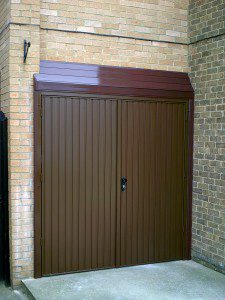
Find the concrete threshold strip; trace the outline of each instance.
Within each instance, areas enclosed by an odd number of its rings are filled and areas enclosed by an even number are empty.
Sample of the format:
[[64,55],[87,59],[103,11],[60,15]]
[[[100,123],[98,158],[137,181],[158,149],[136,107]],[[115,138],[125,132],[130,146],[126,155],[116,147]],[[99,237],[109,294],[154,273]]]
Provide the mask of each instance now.
[[162,300],[178,300],[210,300],[214,299],[219,300],[225,300],[225,276],[219,273],[193,261],[174,261],[172,262],[160,263],[103,270],[45,277],[38,279],[29,279],[23,280],[23,284],[32,299],[41,300],[82,300]]

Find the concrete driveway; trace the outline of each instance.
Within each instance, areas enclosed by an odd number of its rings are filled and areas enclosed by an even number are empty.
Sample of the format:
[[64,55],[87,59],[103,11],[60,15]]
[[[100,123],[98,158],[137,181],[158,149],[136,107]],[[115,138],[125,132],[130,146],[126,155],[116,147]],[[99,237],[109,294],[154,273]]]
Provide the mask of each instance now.
[[7,286],[2,282],[0,282],[0,300],[27,300],[28,298],[23,292],[21,289],[15,290],[14,291],[11,287]]
[[171,300],[180,299],[225,300],[225,275],[212,270],[192,261],[177,261],[175,262],[162,263],[138,266],[79,273],[66,275],[55,276],[38,279],[32,279],[24,280],[25,285],[36,300],[68,300],[72,299],[93,300],[151,300],[150,299],[156,300],[165,299]]

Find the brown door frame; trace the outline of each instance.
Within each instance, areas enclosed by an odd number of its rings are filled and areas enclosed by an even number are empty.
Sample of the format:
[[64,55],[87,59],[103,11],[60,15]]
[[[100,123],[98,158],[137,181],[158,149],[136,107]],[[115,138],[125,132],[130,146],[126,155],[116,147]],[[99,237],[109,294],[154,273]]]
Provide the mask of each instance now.
[[34,92],[34,278],[38,278],[42,276],[42,263],[41,252],[42,242],[41,238],[42,226],[41,193],[42,178],[41,173],[41,97],[42,97],[41,93]]
[[[77,83],[75,84],[67,83],[56,78],[55,82],[49,80],[47,83],[46,78],[35,76],[34,79],[34,277],[38,278],[42,276],[42,256],[41,249],[42,239],[41,198],[41,133],[41,102],[42,96],[47,94],[75,96],[78,94],[86,94],[90,96],[113,97],[122,99],[130,97],[139,101],[145,100],[157,101],[157,98],[162,100],[183,101],[187,102],[188,108],[188,163],[187,186],[186,229],[186,249],[184,259],[191,259],[191,238],[192,216],[192,189],[193,167],[193,131],[194,109],[194,93],[187,74],[183,73],[163,71],[154,71],[142,69],[121,68],[113,67],[104,67],[98,66],[99,80],[94,87],[92,83],[83,85]],[[154,84],[149,88],[142,88],[134,86],[130,87],[125,86],[121,88],[120,84],[121,78],[136,78],[138,75],[143,81],[152,80],[153,75],[159,79],[162,78],[169,78],[171,81],[174,77],[174,83],[177,84],[177,78],[184,80],[184,85],[180,84],[172,88],[177,90],[168,89],[169,83],[161,82],[161,88],[157,82],[157,88],[154,90]],[[113,78],[116,72],[121,75],[118,79],[118,86],[112,79],[112,85],[106,86],[102,84],[100,75],[104,77]],[[88,68],[92,69],[93,65],[79,64],[72,64],[74,68],[87,71]],[[60,67],[63,74],[62,63],[53,63]],[[51,66],[51,62],[47,62],[47,67]],[[47,78],[52,75],[46,75]],[[100,71],[102,69],[103,76]]]

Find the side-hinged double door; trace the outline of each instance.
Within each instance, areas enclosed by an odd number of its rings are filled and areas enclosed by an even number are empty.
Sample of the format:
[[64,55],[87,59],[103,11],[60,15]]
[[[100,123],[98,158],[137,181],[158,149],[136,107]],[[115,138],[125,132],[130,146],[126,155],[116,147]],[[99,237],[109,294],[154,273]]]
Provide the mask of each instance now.
[[73,96],[42,96],[41,144],[42,178],[41,200],[42,228],[42,248],[41,252],[42,268],[42,275],[61,273],[83,270],[107,268],[121,266],[181,259],[185,257],[186,207],[187,140],[186,103],[181,101],[163,100],[118,99],[114,98]]

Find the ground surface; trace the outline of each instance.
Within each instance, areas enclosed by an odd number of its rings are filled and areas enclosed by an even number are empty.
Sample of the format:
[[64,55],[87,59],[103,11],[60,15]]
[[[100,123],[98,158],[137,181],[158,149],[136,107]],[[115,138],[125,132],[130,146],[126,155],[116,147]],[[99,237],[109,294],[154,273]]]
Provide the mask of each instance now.
[[0,299],[3,300],[24,300],[28,299],[23,293],[22,291],[18,290],[12,290],[12,288],[8,287],[7,288],[3,282],[0,282]]
[[37,300],[65,300],[69,299],[84,300],[150,300],[173,300],[178,299],[189,300],[193,299],[200,300],[225,300],[225,276],[221,274],[192,261],[178,261],[174,262],[162,263],[140,266],[80,273],[48,277],[39,279],[33,279],[25,280],[24,283]]

